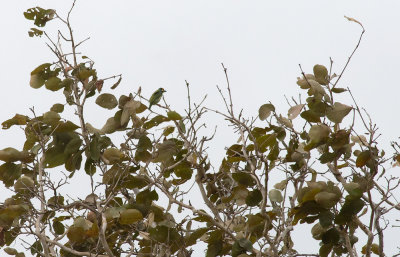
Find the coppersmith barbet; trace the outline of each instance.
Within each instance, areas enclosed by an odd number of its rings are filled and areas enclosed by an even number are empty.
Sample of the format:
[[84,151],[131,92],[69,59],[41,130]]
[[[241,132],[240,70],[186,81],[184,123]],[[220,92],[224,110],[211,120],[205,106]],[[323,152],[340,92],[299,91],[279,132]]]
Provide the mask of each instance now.
[[158,90],[153,93],[149,100],[149,110],[151,109],[152,105],[156,104],[160,101],[162,96],[164,92],[165,92],[167,91],[162,88],[159,88]]

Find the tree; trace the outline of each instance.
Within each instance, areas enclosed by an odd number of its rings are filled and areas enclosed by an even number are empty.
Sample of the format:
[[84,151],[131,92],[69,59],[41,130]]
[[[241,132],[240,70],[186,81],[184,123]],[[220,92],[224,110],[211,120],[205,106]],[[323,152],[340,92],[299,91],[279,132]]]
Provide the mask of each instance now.
[[[84,42],[76,42],[69,18],[73,6],[65,19],[54,10],[37,7],[28,10],[23,14],[37,26],[29,31],[30,37],[45,36],[56,59],[40,65],[31,72],[30,86],[37,89],[44,87],[56,94],[63,91],[66,103],[55,103],[49,111],[39,115],[32,107],[30,115],[17,114],[1,124],[4,130],[17,125],[24,129],[26,140],[21,151],[8,147],[0,151],[0,179],[6,188],[13,191],[13,196],[5,200],[0,207],[0,245],[8,255],[24,256],[23,252],[8,246],[17,239],[33,256],[192,256],[192,246],[204,241],[206,256],[334,256],[363,254],[384,256],[384,230],[389,225],[388,213],[398,211],[400,207],[393,194],[400,180],[385,173],[387,165],[400,165],[400,144],[392,142],[393,152],[388,158],[377,142],[377,127],[355,101],[350,106],[336,101],[337,94],[351,93],[350,89],[339,87],[339,83],[364,34],[362,24],[352,18],[348,19],[361,25],[362,30],[358,43],[342,71],[337,75],[322,65],[315,65],[311,75],[302,71],[296,83],[307,92],[306,101],[291,99],[287,115],[278,114],[272,102],[261,105],[257,118],[248,118],[234,109],[227,69],[222,64],[227,83],[227,91],[217,88],[225,104],[226,110],[214,110],[204,106],[204,101],[193,103],[190,96],[190,85],[186,81],[188,108],[179,113],[171,108],[165,98],[149,111],[147,98],[141,95],[140,87],[136,93],[117,97],[101,90],[115,89],[122,81],[121,74],[103,79],[97,72],[91,59],[76,52],[76,48]],[[226,149],[226,156],[217,164],[211,164],[206,147],[213,141],[213,135],[203,135],[204,116],[210,111],[222,116],[240,139]],[[319,252],[314,254],[297,252],[290,232],[301,223],[313,224],[308,236],[320,242]],[[95,98],[96,105],[109,110],[116,110],[100,130],[85,121],[84,108]],[[91,194],[71,199],[63,188],[75,176],[90,176]],[[68,36],[58,32],[57,40],[53,40],[42,28],[52,20],[58,21],[68,29]],[[65,108],[71,108],[76,112],[78,123],[61,116]],[[202,203],[189,201],[195,188],[199,191]],[[60,47],[66,43],[71,50],[65,54]],[[356,129],[356,124],[361,124],[361,130]],[[280,178],[279,184],[271,182]],[[365,240],[357,239],[364,234]]]

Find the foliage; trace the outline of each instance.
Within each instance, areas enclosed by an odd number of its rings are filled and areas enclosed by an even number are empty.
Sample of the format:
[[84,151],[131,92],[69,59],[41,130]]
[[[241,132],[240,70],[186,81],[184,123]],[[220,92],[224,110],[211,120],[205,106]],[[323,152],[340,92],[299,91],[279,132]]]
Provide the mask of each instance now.
[[[305,102],[293,100],[287,115],[279,115],[271,102],[261,105],[257,118],[248,118],[234,111],[229,84],[228,89],[229,98],[220,91],[226,106],[226,111],[213,110],[204,106],[203,101],[197,104],[190,102],[190,88],[187,82],[188,108],[180,113],[159,102],[163,92],[149,100],[141,95],[140,88],[137,93],[117,97],[111,93],[101,93],[103,87],[113,89],[120,84],[122,77],[101,78],[89,57],[78,55],[69,18],[64,19],[55,11],[35,7],[23,14],[38,27],[43,27],[51,20],[58,20],[69,29],[70,37],[60,34],[59,39],[67,42],[55,42],[42,31],[34,28],[29,32],[30,36],[46,35],[56,59],[40,65],[31,72],[30,86],[38,90],[43,86],[56,94],[62,91],[66,103],[55,103],[48,112],[38,115],[32,110],[31,116],[18,114],[1,124],[4,130],[18,125],[24,130],[26,139],[21,151],[8,147],[0,151],[0,179],[5,187],[15,193],[0,206],[0,245],[8,255],[25,256],[10,246],[13,241],[26,236],[31,237],[33,243],[27,247],[33,256],[191,256],[193,246],[202,241],[206,244],[205,256],[302,256],[296,250],[290,232],[301,223],[314,224],[308,236],[320,241],[319,256],[326,256],[330,254],[355,256],[359,250],[368,257],[373,253],[384,257],[383,232],[387,224],[382,225],[388,212],[400,209],[391,192],[400,184],[398,178],[385,176],[384,164],[391,161],[400,165],[399,144],[393,143],[395,153],[389,157],[378,147],[376,126],[367,120],[356,103],[345,104],[335,100],[339,94],[351,91],[337,86],[345,68],[338,76],[322,65],[314,65],[313,74],[303,74],[296,82],[308,95]],[[207,112],[219,113],[238,134],[239,140],[228,147],[218,169],[213,169],[207,154],[207,145],[214,136],[199,136]],[[98,107],[116,111],[99,130],[85,121],[84,108],[95,95]],[[90,194],[71,200],[62,188],[75,176],[90,176]],[[79,123],[69,120],[63,113],[65,108],[74,108]],[[193,185],[198,189],[202,203],[190,201]],[[63,43],[71,43],[71,53],[65,56],[59,47]],[[367,137],[356,130],[355,124],[361,120]],[[158,105],[157,112],[149,111],[148,102]],[[119,147],[111,138],[125,138]],[[365,233],[367,240],[358,241],[359,233]],[[117,78],[115,85],[108,85],[106,81]],[[55,181],[51,174],[58,174],[63,179]],[[283,178],[279,183],[271,184],[277,178]]]

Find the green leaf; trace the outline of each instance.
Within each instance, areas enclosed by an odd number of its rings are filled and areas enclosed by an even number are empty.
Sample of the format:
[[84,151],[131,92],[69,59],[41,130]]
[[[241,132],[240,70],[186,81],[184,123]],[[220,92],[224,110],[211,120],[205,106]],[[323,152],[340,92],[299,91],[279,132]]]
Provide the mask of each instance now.
[[113,163],[118,161],[123,157],[123,153],[119,150],[116,148],[109,148],[104,151],[103,156],[109,163]]
[[60,121],[62,122],[58,122],[56,127],[54,131],[55,132],[61,133],[62,132],[70,132],[75,130],[80,127],[70,121]]
[[257,206],[262,200],[262,196],[261,192],[257,189],[253,190],[255,191],[250,191],[247,197],[246,198],[246,204],[249,206]]
[[100,149],[104,149],[112,145],[112,142],[110,138],[106,136],[101,136],[103,137],[100,137],[98,142],[99,144]]
[[349,194],[351,196],[355,198],[361,198],[361,197],[363,193],[361,186],[357,183],[353,182],[349,182],[349,183],[344,184],[344,188]]
[[320,124],[322,125],[315,125],[311,126],[311,127],[308,134],[310,138],[311,143],[318,144],[326,142],[326,141],[329,137],[330,132],[330,128],[326,125],[324,124]]
[[[4,239],[3,244],[4,246],[4,242],[7,245],[11,245],[17,237],[20,231],[20,228],[16,227],[14,228],[9,230],[5,230],[4,235],[2,238]],[[11,226],[12,222],[12,220],[9,225]]]
[[304,187],[300,189],[300,193],[298,194],[297,199],[299,203],[305,203],[305,202],[314,200],[315,195],[322,190],[320,189],[322,188],[315,187],[317,188],[306,187]]
[[233,157],[237,157],[242,155],[242,145],[239,144],[235,144],[231,146],[227,149],[226,155],[227,153],[227,156]]
[[65,232],[65,228],[63,224],[59,221],[54,221],[53,223],[53,227],[54,231],[57,235],[61,235]]
[[40,7],[29,8],[26,12],[23,13],[26,19],[30,20],[34,20],[34,24],[39,27],[44,27],[48,21],[52,20],[54,16],[55,12],[55,10],[49,9],[44,9]]
[[349,135],[350,137],[350,129],[349,131],[345,130],[339,130],[335,132],[337,133],[332,134],[331,138],[330,143],[331,146],[334,151],[338,151],[344,148],[349,145],[350,140]]
[[215,257],[220,254],[221,250],[222,250],[223,242],[222,240],[218,240],[218,241],[208,244],[207,252],[206,253],[206,257]]
[[322,164],[328,163],[334,161],[336,157],[336,154],[334,153],[326,152],[322,154],[319,159]]
[[333,88],[330,90],[334,93],[341,93],[347,91],[347,89],[343,88],[335,88],[337,87]]
[[45,84],[45,79],[44,79],[38,74],[33,74],[32,76],[31,74],[30,82],[30,86],[33,88],[37,89],[41,87]]
[[233,188],[231,195],[231,197],[223,201],[229,201],[233,199],[236,200],[236,204],[239,205],[244,205],[245,203],[246,197],[247,197],[249,192],[245,187],[241,186],[237,186]]
[[151,160],[152,156],[148,151],[136,151],[135,156],[135,160],[137,161],[141,161],[145,163],[146,163]]
[[271,149],[268,155],[267,156],[268,160],[273,161],[277,160],[278,157],[280,152],[279,146],[277,142],[271,147]]
[[371,246],[371,250],[374,254],[379,255],[380,255],[379,252],[379,245],[375,243],[374,242]]
[[73,225],[68,229],[67,236],[70,241],[74,243],[83,243],[85,240],[85,232],[84,228],[75,226]]
[[308,97],[307,100],[308,106],[310,110],[320,117],[324,117],[326,114],[327,109],[331,107],[327,104],[328,103],[322,102],[315,97]]
[[[72,75],[73,75],[77,76],[80,81],[84,81],[90,77],[95,77],[96,75],[96,70],[85,67],[85,64],[82,63],[78,65],[78,68],[74,69],[72,73]],[[94,91],[95,88],[93,84],[92,90]],[[91,91],[90,89],[92,88],[89,88],[90,92]]]
[[[31,153],[37,154],[39,149],[40,149],[40,145],[37,145],[35,146],[36,141],[37,143],[37,138],[31,137],[32,136],[27,136],[27,139],[24,144],[23,149],[23,150],[27,151],[30,150],[33,152]],[[35,148],[33,149],[34,146]]]
[[70,88],[72,84],[73,86],[74,80],[70,78],[67,78],[63,80],[60,84],[61,87],[66,89],[67,91],[69,90],[73,90],[71,89]]
[[123,186],[129,189],[139,188],[139,189],[144,187],[148,185],[149,183],[146,177],[138,175],[136,176],[128,175],[128,176],[124,178],[124,182],[122,186]]
[[327,209],[329,209],[334,206],[335,206],[337,202],[337,198],[336,194],[324,191],[322,192],[320,192],[315,195],[315,200],[318,204]]
[[159,198],[157,192],[154,190],[150,191],[149,189],[142,191],[137,194],[136,199],[137,203],[141,204],[150,205],[153,200],[158,200]]
[[322,257],[328,257],[328,256],[332,250],[333,246],[332,244],[324,244],[320,247],[319,251],[319,255]]
[[13,162],[17,161],[26,162],[31,162],[33,161],[33,157],[32,154],[26,151],[21,151],[21,152],[11,147],[9,147],[1,150],[0,151],[0,160],[6,162]]
[[337,123],[341,123],[345,116],[349,115],[348,114],[353,108],[350,106],[345,105],[338,102],[335,102],[332,108],[328,108],[326,117],[333,122]]
[[47,204],[51,207],[53,207],[59,205],[63,205],[64,203],[64,197],[59,195],[55,196],[50,197],[48,201],[47,200]]
[[242,185],[247,186],[251,186],[255,185],[255,182],[253,178],[249,173],[241,172],[237,172],[232,174],[232,178],[237,182]]
[[43,122],[54,127],[55,126],[57,125],[59,120],[61,119],[60,115],[57,112],[49,111],[43,114]]
[[107,93],[102,93],[104,94],[99,95],[96,100],[96,104],[102,107],[107,109],[111,109],[115,108],[118,104],[118,102],[115,96],[111,94]]
[[337,244],[339,242],[340,238],[340,232],[335,228],[331,228],[322,235],[322,242],[325,244]]
[[40,65],[31,72],[31,75],[39,74],[46,70],[47,69],[53,64],[49,63],[45,63],[41,65]]
[[116,219],[120,217],[120,212],[121,212],[126,208],[118,207],[112,207],[107,209],[106,208],[105,214],[107,222],[108,221],[112,221],[110,220]]
[[273,112],[275,111],[275,107],[271,104],[266,104],[262,105],[259,109],[259,116],[260,120],[265,120],[270,116],[271,112]]
[[99,140],[99,136],[98,134],[94,134],[94,135],[91,139],[89,147],[90,149],[90,158],[94,161],[98,161],[100,158],[100,149]]
[[47,89],[53,91],[57,91],[62,88],[63,88],[63,86],[60,79],[57,77],[50,77],[45,83],[46,90]]
[[201,215],[192,219],[199,222],[211,222],[211,218],[209,216],[205,216]]
[[166,243],[170,243],[180,239],[180,235],[179,234],[174,228],[170,228],[166,226],[158,226],[154,228],[150,227],[148,230],[151,238],[156,241],[159,242]]
[[372,159],[372,156],[370,151],[368,150],[361,152],[358,156],[356,160],[356,167],[363,167],[368,161]]
[[352,197],[349,198],[347,196],[345,202],[343,205],[338,215],[336,215],[335,219],[335,223],[341,225],[343,225],[350,221],[351,221],[353,215],[355,215],[360,211],[361,211],[365,204],[363,200],[359,199],[355,199]]
[[56,103],[58,104],[54,104],[51,108],[50,111],[56,112],[58,113],[62,113],[64,109],[64,105],[62,104]]
[[87,221],[84,217],[81,216],[74,219],[73,226],[78,227],[80,227],[84,229],[84,230],[88,230],[89,229],[89,225]]
[[17,192],[23,193],[32,191],[34,186],[34,182],[31,177],[25,176],[21,176],[16,182],[14,185],[14,190]]
[[[113,117],[109,118],[108,118],[105,124],[101,129],[102,130],[98,130],[94,128],[90,125],[91,134],[92,133],[107,134],[111,134],[115,132],[117,129],[121,127],[120,122],[121,121],[118,121]],[[88,128],[89,130],[89,125]]]
[[256,142],[259,150],[261,152],[263,152],[267,151],[267,148],[272,148],[276,143],[276,135],[274,132],[273,134],[269,134],[263,135],[259,137],[256,138]]
[[59,166],[65,163],[65,162],[67,158],[67,154],[65,153],[63,148],[58,146],[48,148],[44,155],[45,159],[46,168],[51,168]]
[[259,214],[254,214],[256,215],[250,214],[248,215],[247,216],[247,221],[246,225],[248,226],[250,234],[251,233],[253,233],[261,236],[263,232],[266,219]]
[[160,115],[158,115],[152,119],[144,124],[143,128],[147,130],[155,126],[159,126],[158,125],[169,120],[167,117]]
[[172,140],[166,140],[161,144],[156,147],[158,148],[157,150],[155,160],[154,158],[153,162],[164,162],[169,160],[175,154],[176,154],[178,149],[177,148],[176,143]]
[[268,195],[271,202],[277,202],[279,203],[283,201],[283,197],[280,191],[276,189],[271,189],[273,190],[270,190]]
[[289,180],[285,179],[280,182],[274,185],[274,188],[282,191],[283,190],[287,188],[288,181]]
[[318,82],[323,85],[327,85],[329,83],[328,78],[328,71],[326,67],[318,64],[313,67],[313,71],[317,82]]
[[[80,151],[72,155],[66,160],[65,165],[66,170],[73,172],[80,169],[82,160],[82,154],[83,150]],[[71,175],[73,175],[72,173]]]
[[208,227],[204,228],[201,228],[197,229],[194,231],[187,237],[186,242],[186,246],[190,246],[196,244],[197,239],[198,239],[204,235],[209,229]]
[[246,238],[242,238],[235,242],[238,242],[241,248],[245,249],[246,251],[251,252],[253,249],[252,244],[253,246],[253,243],[247,239]]
[[[93,162],[93,160],[88,158],[87,160],[86,158],[85,166],[85,170],[86,174],[90,175],[88,176],[93,176],[96,172],[96,166]],[[103,178],[104,180],[104,177]]]
[[40,241],[37,241],[33,243],[30,248],[30,251],[32,255],[39,254],[39,257],[43,249],[41,244]]
[[3,122],[2,125],[2,129],[9,129],[11,126],[16,125],[26,125],[29,120],[29,117],[24,115],[17,114],[12,118]]
[[120,214],[120,218],[119,223],[123,225],[129,225],[137,222],[143,219],[143,215],[142,214],[139,210],[133,209],[129,209],[122,211]]
[[179,123],[179,129],[182,133],[186,133],[186,128],[184,123],[183,120],[180,120]]
[[305,110],[307,111],[303,111],[300,115],[302,118],[311,123],[312,122],[321,122],[320,117],[321,116],[317,113],[311,110]]
[[192,177],[193,171],[190,167],[190,164],[187,162],[182,162],[174,168],[174,172],[176,176],[182,179],[189,179]]
[[174,126],[166,126],[168,127],[164,128],[163,135],[166,137],[172,133],[174,132],[175,128]]
[[318,216],[320,225],[324,228],[327,228],[332,225],[332,223],[334,219],[334,214],[330,211],[326,210],[328,211],[322,211]]
[[5,253],[7,253],[9,255],[15,255],[19,252],[14,248],[7,247],[3,249]]
[[167,117],[171,120],[176,120],[174,121],[178,120],[181,120],[182,118],[182,116],[178,113],[174,111],[170,111],[167,113]]
[[37,36],[40,37],[43,35],[44,31],[42,30],[41,30],[34,28],[30,28],[30,31],[28,31],[28,35],[31,37]]
[[152,145],[151,140],[146,136],[144,135],[140,137],[138,143],[137,147],[137,151],[143,151],[150,150],[152,149]]
[[247,251],[251,252],[252,250],[252,242],[245,238],[242,238],[236,241],[235,242],[232,247],[232,256],[235,257],[236,257],[242,254],[247,252]]
[[21,172],[22,170],[21,165],[17,165],[13,163],[5,163],[0,166],[0,180],[3,181],[4,185],[7,187],[9,187],[13,185],[15,180],[16,180],[21,176]]
[[70,140],[66,146],[64,151],[66,155],[74,154],[75,153],[79,151],[80,147],[81,146],[83,141],[79,138],[73,138],[71,141]]

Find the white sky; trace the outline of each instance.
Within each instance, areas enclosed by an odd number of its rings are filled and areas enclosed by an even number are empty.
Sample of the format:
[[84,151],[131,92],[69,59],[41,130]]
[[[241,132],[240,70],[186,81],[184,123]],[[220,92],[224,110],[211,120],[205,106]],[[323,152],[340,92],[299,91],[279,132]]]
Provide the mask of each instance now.
[[[307,74],[311,73],[314,63],[329,65],[329,56],[334,60],[334,72],[339,73],[356,43],[361,30],[357,24],[349,22],[342,16],[347,15],[361,21],[366,29],[366,34],[341,83],[341,87],[350,87],[359,105],[366,108],[374,121],[381,129],[381,143],[390,153],[389,142],[399,136],[399,124],[398,118],[400,87],[397,79],[400,68],[400,14],[400,1],[253,1],[222,0],[180,1],[137,1],[79,0],[71,18],[77,40],[92,37],[80,50],[95,61],[99,76],[106,77],[122,73],[123,79],[115,94],[134,92],[142,85],[142,94],[148,96],[161,85],[168,91],[165,95],[168,102],[179,112],[186,106],[185,79],[192,85],[192,98],[199,100],[208,93],[207,105],[220,110],[223,106],[215,85],[225,86],[225,79],[220,63],[223,62],[229,71],[234,100],[237,110],[244,108],[247,115],[256,116],[259,106],[271,100],[283,115],[288,111],[284,95],[297,97],[300,91],[295,82],[299,73],[299,62]],[[36,6],[55,9],[64,14],[68,11],[72,1],[37,0],[20,0],[16,1],[3,1],[0,18],[1,30],[0,50],[1,122],[11,117],[16,113],[29,114],[28,108],[34,106],[39,115],[47,110],[56,102],[64,102],[61,90],[58,95],[43,89],[36,90],[29,87],[30,72],[40,64],[55,60],[44,44],[44,38],[29,38],[27,32],[32,25],[31,21],[25,20],[22,14],[26,9]],[[207,121],[210,128],[219,124],[217,141],[212,150],[217,155],[223,153],[223,147],[238,138],[226,136],[227,129],[221,119],[211,115]],[[0,149],[10,146],[21,148],[24,141],[18,128],[0,132]],[[89,121],[99,128],[107,117],[99,116],[99,107],[94,106],[88,110]],[[46,28],[53,32],[61,24],[51,21]],[[396,250],[391,248],[388,240],[386,247],[389,253]],[[351,104],[348,97],[343,97],[344,103]],[[302,92],[304,101],[306,92]]]

